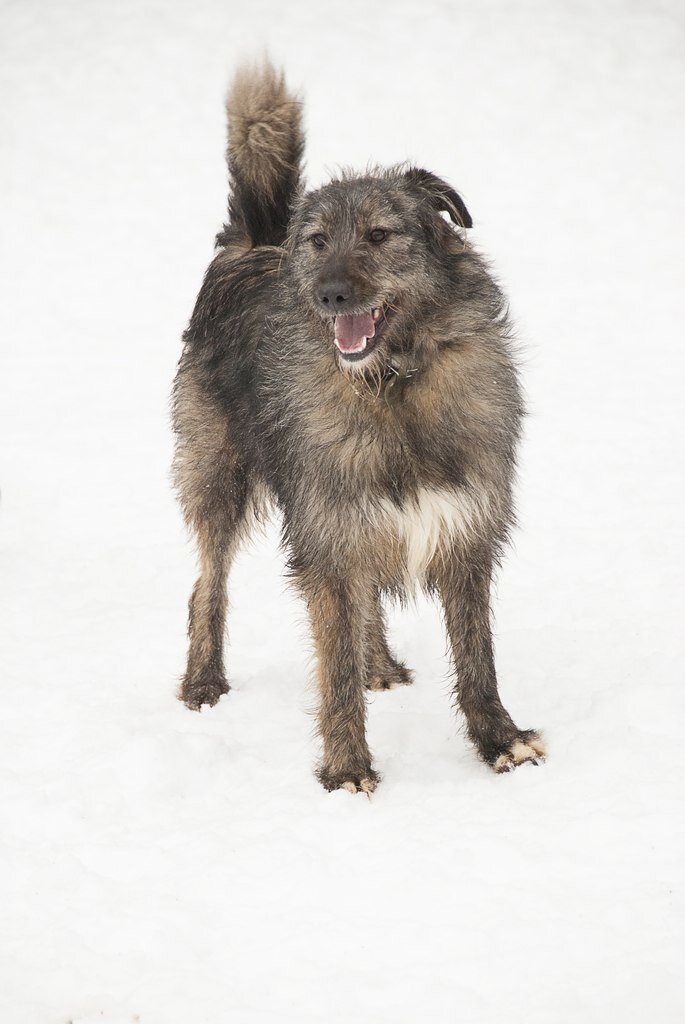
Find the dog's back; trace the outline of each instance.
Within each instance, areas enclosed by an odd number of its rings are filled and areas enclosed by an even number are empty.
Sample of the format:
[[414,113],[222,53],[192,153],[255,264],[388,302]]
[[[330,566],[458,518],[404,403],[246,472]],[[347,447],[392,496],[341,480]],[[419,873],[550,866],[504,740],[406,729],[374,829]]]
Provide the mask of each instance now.
[[253,476],[260,457],[249,424],[254,418],[255,357],[260,344],[266,318],[273,310],[273,291],[283,255],[282,249],[290,213],[299,188],[303,147],[300,103],[287,90],[282,76],[267,63],[258,70],[246,67],[236,74],[226,101],[229,128],[227,154],[229,177],[228,221],[216,238],[219,251],[207,270],[184,340],[184,348],[174,386],[173,415],[177,444],[173,473],[188,525],[199,532],[214,494],[222,491],[237,472],[245,483],[245,497],[239,498],[263,515],[263,490]]

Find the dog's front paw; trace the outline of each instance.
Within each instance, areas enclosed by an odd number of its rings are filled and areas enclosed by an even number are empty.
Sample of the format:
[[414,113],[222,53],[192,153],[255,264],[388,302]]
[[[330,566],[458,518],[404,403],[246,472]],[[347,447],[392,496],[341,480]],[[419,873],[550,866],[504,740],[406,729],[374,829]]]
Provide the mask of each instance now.
[[229,692],[229,685],[221,673],[208,671],[195,676],[184,675],[179,691],[179,697],[190,710],[199,710],[204,703],[211,706],[216,704],[222,695]]
[[352,793],[363,792],[370,796],[375,790],[380,781],[380,777],[376,771],[369,766],[360,771],[332,771],[324,767],[319,770],[318,775],[319,780],[327,791],[342,789]]
[[413,677],[411,671],[403,665],[399,663],[391,663],[387,668],[370,676],[366,684],[368,689],[374,691],[380,691],[394,689],[403,686],[407,686],[413,684]]
[[502,750],[489,762],[496,773],[503,773],[511,771],[520,765],[526,763],[537,765],[544,761],[546,755],[544,745],[538,733],[532,730],[521,732]]

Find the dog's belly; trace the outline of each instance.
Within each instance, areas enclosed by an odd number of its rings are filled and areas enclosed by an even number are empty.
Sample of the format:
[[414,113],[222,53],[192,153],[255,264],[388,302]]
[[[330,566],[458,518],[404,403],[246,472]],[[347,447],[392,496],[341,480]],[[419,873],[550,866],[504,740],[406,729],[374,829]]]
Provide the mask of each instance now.
[[433,559],[456,541],[468,542],[481,521],[484,501],[465,490],[440,489],[423,487],[400,507],[386,497],[374,504],[374,510],[370,516],[377,539],[379,554],[385,550],[390,557],[382,559],[394,576],[399,569],[403,584],[412,586],[421,580]]

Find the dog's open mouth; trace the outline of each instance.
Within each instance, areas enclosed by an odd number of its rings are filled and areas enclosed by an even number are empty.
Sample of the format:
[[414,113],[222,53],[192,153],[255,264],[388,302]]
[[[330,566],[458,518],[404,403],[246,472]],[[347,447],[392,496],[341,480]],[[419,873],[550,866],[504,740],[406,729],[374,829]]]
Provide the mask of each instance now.
[[339,315],[334,318],[334,336],[335,344],[344,360],[352,361],[364,359],[375,347],[388,320],[390,312],[387,305],[384,304],[367,312],[359,314]]

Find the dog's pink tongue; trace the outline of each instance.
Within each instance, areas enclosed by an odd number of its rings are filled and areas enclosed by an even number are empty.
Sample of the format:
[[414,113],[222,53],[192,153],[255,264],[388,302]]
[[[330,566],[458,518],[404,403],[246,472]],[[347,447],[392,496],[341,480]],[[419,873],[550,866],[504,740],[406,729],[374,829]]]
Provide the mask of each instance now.
[[352,353],[363,351],[366,345],[366,339],[373,338],[375,331],[375,327],[372,313],[363,313],[365,314],[336,316],[335,321],[335,343],[342,352]]

